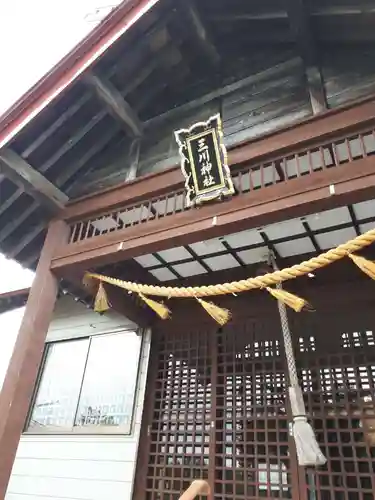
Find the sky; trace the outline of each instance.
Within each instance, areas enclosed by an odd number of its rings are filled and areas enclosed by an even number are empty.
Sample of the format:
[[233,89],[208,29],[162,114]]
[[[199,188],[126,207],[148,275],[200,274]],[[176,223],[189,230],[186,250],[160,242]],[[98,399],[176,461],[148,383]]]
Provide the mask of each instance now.
[[[1,70],[0,93],[0,115],[18,99],[93,29],[103,14],[107,14],[111,8],[119,4],[120,0],[0,0],[0,66]],[[0,315],[0,387],[2,382],[14,344],[20,322],[22,318],[23,309]],[[34,275],[17,264],[5,259],[0,253],[0,293],[30,286]]]

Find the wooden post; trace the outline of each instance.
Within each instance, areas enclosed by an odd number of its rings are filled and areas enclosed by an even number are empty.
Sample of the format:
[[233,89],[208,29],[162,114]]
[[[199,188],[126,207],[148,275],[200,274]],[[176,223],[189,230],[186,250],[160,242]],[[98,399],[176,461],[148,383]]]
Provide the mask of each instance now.
[[68,226],[64,221],[56,220],[50,224],[29,296],[21,325],[0,396],[0,500],[4,500],[17,450],[20,438],[23,431],[43,355],[45,342],[49,326],[52,316],[58,292],[58,281],[50,269],[52,257],[58,246],[68,243]]

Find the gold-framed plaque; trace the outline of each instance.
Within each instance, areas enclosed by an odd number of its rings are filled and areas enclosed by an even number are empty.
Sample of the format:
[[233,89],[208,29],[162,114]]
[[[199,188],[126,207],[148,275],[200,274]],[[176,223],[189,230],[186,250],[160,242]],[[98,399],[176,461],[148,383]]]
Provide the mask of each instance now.
[[175,132],[175,137],[179,147],[179,152],[181,160],[181,168],[185,179],[186,197],[186,202],[187,206],[199,205],[205,202],[221,199],[231,195],[235,192],[230,172],[227,161],[227,152],[223,140],[222,124],[220,114],[216,114],[204,122],[200,122],[196,123],[187,129],[181,129]]

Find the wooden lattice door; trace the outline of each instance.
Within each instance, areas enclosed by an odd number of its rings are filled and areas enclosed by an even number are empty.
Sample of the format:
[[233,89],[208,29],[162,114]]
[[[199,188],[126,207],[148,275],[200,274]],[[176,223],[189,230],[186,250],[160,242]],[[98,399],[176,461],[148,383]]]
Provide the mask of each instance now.
[[297,466],[294,444],[289,431],[290,414],[286,396],[287,378],[283,341],[275,304],[271,303],[269,314],[251,318],[244,315],[221,330],[213,325],[192,327],[190,332],[185,324],[154,333],[153,363],[148,392],[148,439],[141,473],[147,475],[136,500],[175,500],[194,478],[209,478],[215,498],[225,500],[265,499],[322,500],[374,500],[375,438],[375,322],[366,310],[348,311],[344,306],[334,311],[290,316],[299,374],[308,411],[322,449],[328,458],[328,465],[309,473]]
[[154,378],[152,387],[149,433],[149,450],[147,462],[146,500],[164,499],[175,500],[194,478],[206,478],[214,485],[214,497],[223,499],[274,498],[290,498],[298,496],[295,455],[290,443],[285,395],[285,364],[280,331],[278,322],[248,320],[218,330],[215,326],[188,331],[184,329],[155,333]]
[[178,498],[182,491],[186,489],[194,478],[208,478],[210,461],[211,413],[213,396],[212,391],[212,361],[210,353],[212,337],[211,332],[202,330],[190,332],[180,330],[166,333],[156,332],[156,345],[154,371],[155,376],[152,400],[151,423],[149,427],[149,446],[146,494],[147,500],[165,499],[170,500]]
[[370,309],[358,309],[357,305],[349,308],[341,307],[336,311],[305,316],[293,316],[292,320],[299,370],[299,377],[302,382],[306,404],[320,445],[328,460],[326,465],[315,471],[309,471],[301,477],[301,484],[306,493],[308,500],[374,500],[375,494],[375,361],[375,318]]
[[222,330],[218,335],[218,365],[216,413],[215,494],[218,498],[232,499],[265,498],[291,498],[298,495],[298,485],[296,459],[288,429],[288,407],[286,399],[286,386],[285,359],[279,323],[267,319],[249,320],[241,324],[234,324]]

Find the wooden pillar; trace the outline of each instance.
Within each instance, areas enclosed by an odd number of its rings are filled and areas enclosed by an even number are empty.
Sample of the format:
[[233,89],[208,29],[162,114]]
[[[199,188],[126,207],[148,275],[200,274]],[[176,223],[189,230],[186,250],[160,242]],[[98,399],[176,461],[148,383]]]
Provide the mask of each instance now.
[[50,224],[47,235],[30,292],[25,311],[3,386],[0,396],[0,500],[4,500],[20,438],[23,431],[43,355],[45,342],[49,326],[52,316],[58,292],[58,281],[50,270],[51,259],[57,247],[67,242],[68,236],[68,227],[65,222],[58,220]]

